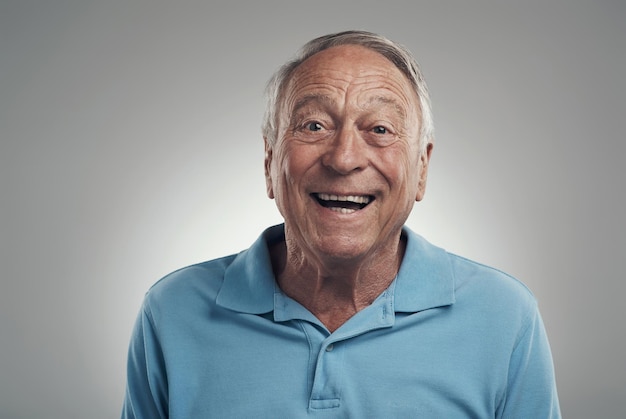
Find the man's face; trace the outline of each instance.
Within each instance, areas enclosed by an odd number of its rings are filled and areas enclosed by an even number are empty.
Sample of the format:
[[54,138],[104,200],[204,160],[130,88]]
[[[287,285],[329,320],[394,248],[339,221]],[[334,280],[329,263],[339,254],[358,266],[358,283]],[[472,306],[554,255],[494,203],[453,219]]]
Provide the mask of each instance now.
[[417,96],[407,79],[393,64],[380,54],[360,46],[348,45],[327,49],[309,58],[297,68],[286,89],[279,115],[277,141],[272,146],[266,142],[266,179],[269,198],[274,198],[285,221],[287,240],[311,256],[347,259],[371,256],[385,246],[396,245],[400,231],[415,202],[423,197],[431,146],[422,154],[419,148],[419,104]]

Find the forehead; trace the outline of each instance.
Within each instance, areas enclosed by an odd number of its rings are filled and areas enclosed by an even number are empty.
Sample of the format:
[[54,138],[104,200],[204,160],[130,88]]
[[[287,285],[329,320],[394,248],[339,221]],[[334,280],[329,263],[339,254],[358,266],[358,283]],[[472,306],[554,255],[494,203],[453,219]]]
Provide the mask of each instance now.
[[417,95],[407,77],[389,60],[379,53],[363,46],[353,45],[342,45],[324,50],[310,57],[296,68],[286,88],[285,95],[287,102],[300,96],[309,94],[312,92],[349,94],[353,90],[361,94],[375,91],[377,95],[402,97],[406,102],[417,103]]

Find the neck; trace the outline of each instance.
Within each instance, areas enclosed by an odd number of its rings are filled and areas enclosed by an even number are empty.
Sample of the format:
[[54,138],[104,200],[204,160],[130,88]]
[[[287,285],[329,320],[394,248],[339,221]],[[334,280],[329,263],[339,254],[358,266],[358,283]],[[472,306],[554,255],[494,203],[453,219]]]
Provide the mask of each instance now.
[[394,246],[386,246],[372,253],[353,260],[337,260],[330,257],[309,257],[299,248],[284,242],[278,243],[271,249],[272,261],[279,286],[287,295],[300,303],[319,319],[331,332],[338,328],[357,312],[370,305],[391,283],[397,275],[405,249],[406,239],[399,237]]

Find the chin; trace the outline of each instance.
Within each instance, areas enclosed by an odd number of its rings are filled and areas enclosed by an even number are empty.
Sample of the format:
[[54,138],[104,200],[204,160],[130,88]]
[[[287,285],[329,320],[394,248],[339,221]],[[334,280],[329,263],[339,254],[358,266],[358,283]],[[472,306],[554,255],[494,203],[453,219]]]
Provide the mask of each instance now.
[[327,258],[333,260],[351,260],[358,259],[368,254],[372,247],[362,240],[355,239],[354,237],[327,237],[314,244],[316,253],[323,255]]

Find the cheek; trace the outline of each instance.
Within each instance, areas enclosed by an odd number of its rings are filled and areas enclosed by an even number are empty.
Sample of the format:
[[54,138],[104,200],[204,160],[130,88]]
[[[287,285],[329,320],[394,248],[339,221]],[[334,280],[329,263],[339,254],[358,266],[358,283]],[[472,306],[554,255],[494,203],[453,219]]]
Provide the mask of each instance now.
[[404,191],[413,182],[417,181],[418,164],[419,164],[418,160],[409,158],[408,152],[396,151],[395,152],[387,153],[381,156],[379,170],[385,177],[392,188],[400,188]]
[[275,154],[271,170],[273,187],[278,199],[286,199],[291,195],[290,191],[297,182],[298,176],[298,161],[294,157],[294,152],[287,152],[283,151]]
[[279,174],[289,184],[294,184],[306,179],[307,178],[306,174],[315,166],[317,160],[316,155],[312,147],[285,147],[279,158],[280,163]]

